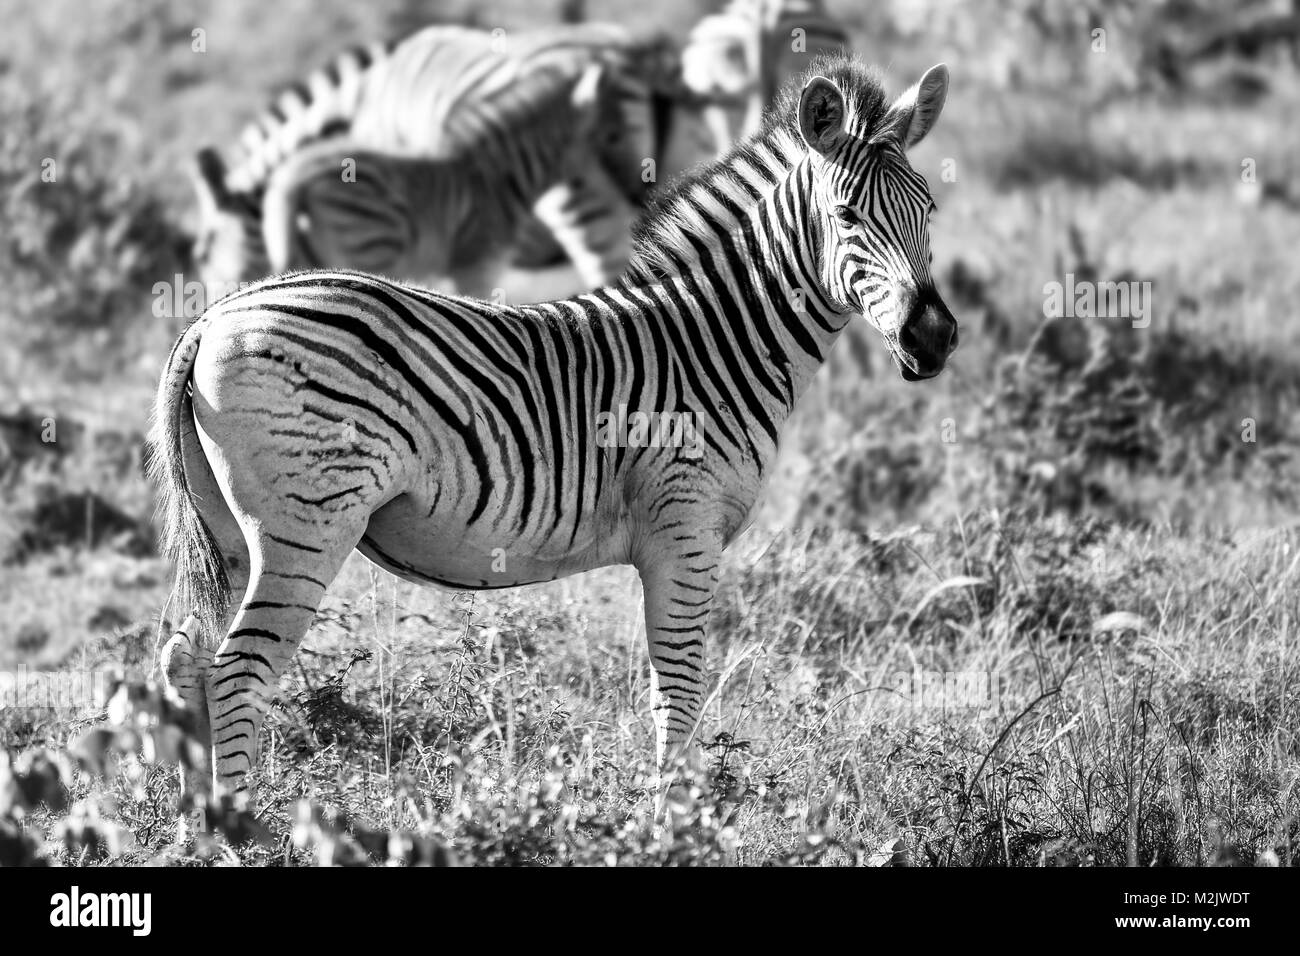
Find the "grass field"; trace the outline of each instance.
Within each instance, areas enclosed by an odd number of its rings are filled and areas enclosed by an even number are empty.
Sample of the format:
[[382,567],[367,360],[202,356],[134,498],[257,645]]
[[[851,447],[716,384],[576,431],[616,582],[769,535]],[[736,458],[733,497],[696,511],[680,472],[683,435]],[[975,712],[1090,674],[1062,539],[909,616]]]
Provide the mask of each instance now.
[[[49,860],[275,863],[414,858],[430,845],[464,863],[783,863],[953,865],[1293,865],[1300,828],[1300,659],[1297,655],[1300,467],[1300,139],[1297,64],[1283,51],[1189,59],[1173,80],[1154,66],[1164,42],[1180,51],[1190,8],[1211,24],[1213,6],[1094,4],[1095,13],[1032,14],[1033,4],[831,3],[897,91],[933,62],[947,61],[954,81],[942,122],[913,157],[941,207],[932,229],[938,283],[963,329],[949,372],[926,385],[903,384],[865,328],[841,344],[784,436],[781,463],[756,527],[729,552],[708,653],[715,681],[701,733],[701,767],[667,830],[654,829],[648,677],[635,572],[622,567],[510,592],[447,594],[402,583],[354,556],[328,597],[267,722],[256,841],[173,846],[175,770],[125,760],[103,779],[83,770],[67,776],[73,815],[57,798],[4,825],[0,848],[20,831]],[[469,3],[0,1],[0,341],[0,671],[149,675],[171,580],[152,548],[152,495],[139,470],[139,445],[158,372],[182,320],[152,316],[152,285],[183,271],[193,212],[186,163],[201,144],[227,142],[272,92],[344,46],[436,20],[465,18]],[[1150,282],[1150,321],[1044,317],[1045,285],[1067,279]],[[102,716],[102,708],[0,708],[0,742],[13,754],[66,747]],[[700,10],[688,2],[590,2],[587,16],[683,33]],[[478,24],[516,26],[559,14],[524,2],[474,4]],[[316,809],[291,840],[303,798]],[[207,53],[192,52],[194,29],[204,29]]]

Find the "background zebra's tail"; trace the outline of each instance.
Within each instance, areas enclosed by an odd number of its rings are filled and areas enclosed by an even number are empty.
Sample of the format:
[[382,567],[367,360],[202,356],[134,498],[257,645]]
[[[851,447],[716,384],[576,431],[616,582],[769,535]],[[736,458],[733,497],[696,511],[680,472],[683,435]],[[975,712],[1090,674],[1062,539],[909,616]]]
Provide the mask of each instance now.
[[[158,512],[162,522],[162,551],[175,565],[177,574],[173,597],[179,597],[182,617],[187,610],[199,618],[207,641],[215,641],[227,606],[230,588],[221,553],[214,536],[194,505],[184,466],[184,429],[194,430],[188,386],[207,317],[200,318],[191,325],[174,346],[161,379],[148,440],[148,471],[160,494]],[[191,435],[197,449],[198,434]]]

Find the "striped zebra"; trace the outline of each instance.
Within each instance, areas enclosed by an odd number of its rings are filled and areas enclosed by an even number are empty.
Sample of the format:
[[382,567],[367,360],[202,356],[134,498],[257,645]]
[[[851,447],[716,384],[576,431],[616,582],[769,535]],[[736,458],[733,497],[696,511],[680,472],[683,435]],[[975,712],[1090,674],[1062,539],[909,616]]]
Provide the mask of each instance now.
[[[939,375],[957,342],[957,325],[933,285],[929,251],[930,191],[904,154],[932,128],[947,96],[948,70],[938,65],[890,105],[876,74],[852,60],[818,61],[806,80],[791,84],[758,133],[664,197],[644,231],[629,271],[615,284],[566,300],[521,307],[453,297],[354,272],[308,272],[268,280],[216,303],[180,336],[163,370],[150,438],[152,473],[160,488],[166,552],[178,565],[178,588],[194,612],[165,645],[161,661],[168,686],[197,713],[200,733],[212,746],[215,786],[248,790],[263,715],[329,584],[353,549],[403,579],[461,589],[512,587],[615,564],[633,564],[642,578],[658,764],[665,775],[688,750],[706,698],[704,630],[718,583],[721,552],[747,527],[776,453],[777,434],[839,334],[858,313],[878,330],[905,380]],[[656,440],[644,426],[648,415],[692,422],[697,444]]]
[[[591,63],[577,78],[554,70],[534,70],[529,82],[510,85],[492,95],[490,105],[500,120],[474,139],[474,148],[496,158],[489,169],[469,155],[440,158],[392,154],[368,149],[348,135],[311,143],[290,156],[271,174],[262,202],[262,230],[272,272],[330,266],[395,276],[413,276],[463,294],[487,298],[507,264],[511,245],[523,221],[552,185],[556,171],[582,164],[581,152],[595,129],[602,68]],[[608,263],[583,263],[594,285],[610,271]]]
[[[457,51],[461,61],[456,63],[416,42],[405,44],[374,71],[354,124],[354,136],[375,147],[404,154],[437,155],[460,153],[484,131],[504,125],[483,94],[510,84],[530,82],[535,70],[560,67],[571,69],[575,63],[599,63],[605,69],[612,102],[605,121],[594,134],[590,153],[557,172],[554,185],[539,201],[534,215],[521,221],[515,245],[514,264],[530,272],[568,262],[576,276],[562,274],[559,287],[567,291],[592,288],[616,277],[626,265],[630,250],[630,225],[649,198],[653,180],[645,175],[644,160],[655,157],[659,138],[667,132],[667,116],[679,107],[675,57],[660,38],[638,39],[616,24],[584,23],[497,34],[488,40],[492,53],[468,65],[464,48]],[[501,283],[516,289],[535,285],[538,277],[513,275]],[[509,168],[486,157],[498,175],[509,174]]]
[[[539,198],[536,212],[546,227],[530,231],[567,256],[588,286],[612,277],[625,265],[628,251],[627,224],[645,199],[649,186],[641,177],[641,159],[653,155],[651,84],[664,72],[659,41],[635,41],[618,26],[590,25],[530,30],[502,37],[465,27],[435,25],[397,44],[350,52],[311,76],[307,84],[283,94],[243,134],[244,161],[228,169],[216,149],[201,149],[196,162],[199,227],[193,255],[201,280],[213,287],[228,287],[290,267],[266,249],[267,229],[283,233],[284,223],[264,223],[264,200],[273,175],[307,145],[343,137],[372,152],[466,163],[470,153],[484,180],[504,189],[524,177],[549,176],[550,191]],[[540,171],[525,142],[509,142],[515,130],[545,123],[520,121],[512,109],[535,95],[528,89],[555,74],[576,77],[591,67],[602,67],[602,122],[560,162]],[[609,220],[619,222],[618,242],[605,240]],[[424,269],[401,277],[424,279]],[[356,190],[344,202],[355,208]],[[346,222],[346,208],[333,217]],[[490,198],[476,194],[491,209]]]

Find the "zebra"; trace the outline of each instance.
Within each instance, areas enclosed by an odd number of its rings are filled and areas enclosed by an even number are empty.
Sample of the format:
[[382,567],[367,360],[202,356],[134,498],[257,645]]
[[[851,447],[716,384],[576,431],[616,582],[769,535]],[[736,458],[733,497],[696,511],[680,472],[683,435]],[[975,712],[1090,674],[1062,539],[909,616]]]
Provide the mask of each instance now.
[[[535,70],[528,84],[512,84],[492,96],[497,122],[474,140],[474,148],[496,156],[496,173],[466,155],[437,159],[372,151],[348,136],[322,140],[296,151],[270,176],[262,202],[263,237],[271,271],[278,272],[320,266],[344,267],[395,276],[419,276],[461,293],[486,298],[491,294],[519,225],[551,185],[556,171],[582,161],[577,155],[593,132],[603,69],[593,62],[576,78],[554,70]],[[616,263],[580,261],[593,282],[621,267],[626,251]]]
[[[662,37],[635,38],[617,24],[583,23],[493,35],[488,41],[492,53],[475,60],[466,46],[458,47],[454,61],[414,39],[374,70],[354,122],[353,135],[375,147],[400,153],[434,156],[465,152],[464,144],[501,125],[498,113],[485,100],[485,93],[515,83],[528,83],[536,70],[549,66],[596,62],[605,67],[613,106],[592,138],[592,150],[562,170],[534,212],[520,223],[513,264],[530,275],[503,275],[501,284],[517,290],[537,286],[537,271],[569,262],[577,278],[562,272],[559,289],[589,289],[617,277],[630,253],[630,225],[649,198],[655,178],[645,175],[645,159],[652,158],[682,91],[676,79],[676,61]],[[486,156],[498,176],[510,175],[510,169]]]
[[[622,249],[603,241],[596,214],[619,222],[622,234],[649,190],[640,175],[642,157],[653,155],[649,75],[663,52],[658,41],[634,41],[619,27],[590,24],[574,27],[522,31],[505,42],[485,31],[457,26],[431,26],[396,44],[367,47],[364,57],[352,51],[311,76],[305,87],[284,94],[242,136],[246,154],[242,163],[228,168],[217,150],[207,146],[197,153],[193,178],[199,206],[199,223],[193,258],[202,280],[214,288],[233,286],[283,268],[266,250],[263,201],[272,175],[305,146],[346,136],[359,147],[404,158],[455,159],[473,151],[474,161],[497,187],[509,186],[535,158],[525,155],[526,145],[508,143],[510,131],[521,126],[506,107],[529,99],[528,88],[556,73],[575,76],[592,67],[602,67],[601,98],[612,101],[600,128],[587,131],[587,150],[576,148],[551,170],[553,191],[538,199],[538,211],[556,245],[574,263],[585,283],[593,285],[618,273],[631,245],[622,235]],[[330,78],[339,78],[343,89],[330,88]],[[426,278],[423,270],[405,278]]]
[[[165,552],[177,565],[180,598],[193,612],[163,647],[161,663],[167,688],[194,711],[213,766],[184,785],[251,792],[256,744],[268,705],[326,590],[353,549],[403,579],[457,589],[503,588],[544,581],[612,564],[633,564],[642,581],[658,768],[663,782],[689,754],[705,700],[705,625],[718,586],[721,552],[748,527],[775,455],[778,433],[840,332],[859,313],[878,330],[904,381],[938,376],[957,344],[957,324],[934,286],[928,253],[932,194],[905,155],[934,126],[946,99],[949,72],[941,63],[890,104],[878,74],[854,59],[817,60],[805,78],[790,84],[759,132],[664,196],[640,232],[631,267],[616,283],[573,298],[531,306],[459,298],[356,272],[304,272],[266,280],[217,302],[179,337],[162,373],[150,434],[150,471],[159,489]],[[619,436],[607,424],[611,410],[693,416],[700,448]]]
[[[590,288],[617,275],[625,264],[631,225],[660,182],[670,182],[697,164],[718,157],[743,136],[756,131],[761,114],[784,81],[800,73],[817,52],[848,51],[847,29],[823,10],[822,0],[733,0],[723,12],[704,17],[691,31],[682,50],[673,57],[660,39],[634,40],[619,27],[598,23],[542,28],[503,37],[503,50],[530,66],[572,56],[602,60],[619,82],[619,111],[604,133],[609,137],[599,163],[572,169],[543,201],[538,216],[522,224],[515,263],[520,269],[537,270],[568,260],[579,273],[575,288]],[[354,135],[368,143],[397,152],[439,156],[492,122],[492,110],[482,110],[478,96],[453,102],[441,91],[449,75],[492,76],[497,84],[510,81],[500,73],[465,67],[467,44],[460,44],[460,64],[450,64],[413,42],[377,66],[357,107]],[[654,174],[647,179],[646,158],[654,158]]]

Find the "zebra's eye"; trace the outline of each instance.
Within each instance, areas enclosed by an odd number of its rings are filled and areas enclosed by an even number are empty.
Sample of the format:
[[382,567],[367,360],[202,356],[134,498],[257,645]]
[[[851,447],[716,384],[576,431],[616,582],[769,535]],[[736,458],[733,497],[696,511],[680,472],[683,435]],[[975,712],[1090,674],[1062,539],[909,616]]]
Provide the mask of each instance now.
[[851,207],[844,205],[838,205],[833,209],[833,214],[837,222],[845,228],[852,228],[858,225],[862,221],[857,214]]

